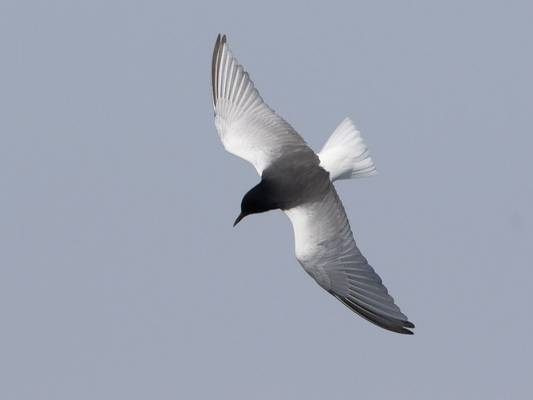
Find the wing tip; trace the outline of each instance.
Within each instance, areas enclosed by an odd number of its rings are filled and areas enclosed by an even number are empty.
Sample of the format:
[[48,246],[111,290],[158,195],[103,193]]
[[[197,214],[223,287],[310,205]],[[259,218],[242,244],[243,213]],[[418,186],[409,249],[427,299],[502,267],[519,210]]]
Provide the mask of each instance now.
[[225,34],[218,33],[216,41],[213,49],[212,64],[212,86],[213,102],[213,106],[216,107],[216,102],[218,90],[218,72],[219,74],[218,67],[220,62],[221,54],[221,50],[227,42],[227,38]]
[[414,329],[415,327],[415,325],[411,322],[407,320],[403,320],[405,321],[401,321],[403,322],[405,327],[407,328]]
[[375,313],[363,306],[338,295],[330,292],[335,297],[351,310],[370,322],[382,328],[396,333],[408,335],[414,335],[414,332],[408,329],[414,329],[415,325],[411,321],[389,318],[385,317]]
[[218,33],[215,45],[216,48],[218,44],[219,45],[223,45],[227,42],[227,38],[226,34],[220,33]]

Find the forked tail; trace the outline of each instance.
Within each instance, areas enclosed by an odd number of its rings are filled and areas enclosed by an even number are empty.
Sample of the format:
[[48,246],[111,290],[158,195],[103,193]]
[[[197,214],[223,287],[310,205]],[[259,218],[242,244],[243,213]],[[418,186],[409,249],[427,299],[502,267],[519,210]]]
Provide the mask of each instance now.
[[348,179],[375,175],[377,172],[366,145],[360,133],[352,122],[350,118],[345,118],[332,134],[319,153],[320,165],[329,172],[331,181],[342,179]]

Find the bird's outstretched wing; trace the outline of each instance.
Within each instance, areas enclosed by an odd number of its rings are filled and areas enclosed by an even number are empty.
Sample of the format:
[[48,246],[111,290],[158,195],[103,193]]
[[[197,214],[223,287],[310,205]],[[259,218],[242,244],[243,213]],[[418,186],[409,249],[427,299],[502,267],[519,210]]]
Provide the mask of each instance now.
[[292,223],[294,231],[296,257],[307,273],[315,279],[317,283],[356,313],[373,323],[388,330],[405,334],[413,334],[408,328],[415,327],[400,310],[378,276],[357,247],[343,206],[332,184],[330,184],[328,189],[321,198],[286,211]]
[[252,163],[259,174],[276,160],[282,156],[295,151],[312,151],[306,144],[302,137],[285,121],[279,116],[264,102],[247,73],[232,54],[226,42],[226,37],[219,35],[214,48],[212,63],[212,80],[213,102],[215,113],[215,124],[222,142],[226,150]]

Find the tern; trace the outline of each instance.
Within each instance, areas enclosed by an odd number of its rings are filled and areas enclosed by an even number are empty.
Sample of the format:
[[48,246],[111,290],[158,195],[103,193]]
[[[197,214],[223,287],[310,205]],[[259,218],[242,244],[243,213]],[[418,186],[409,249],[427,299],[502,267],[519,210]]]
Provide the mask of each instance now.
[[414,326],[400,310],[379,277],[357,247],[342,203],[333,184],[335,180],[370,176],[377,173],[365,142],[351,120],[346,117],[337,128],[317,155],[293,128],[264,102],[249,75],[233,55],[227,44],[226,36],[218,35],[213,52],[212,65],[212,90],[216,129],[225,148],[229,152],[250,162],[256,169],[261,179],[260,183],[247,192],[241,201],[241,212],[235,221],[234,226],[247,215],[280,209],[287,215],[293,226],[296,258],[306,272],[324,289],[357,314],[378,326],[397,333],[412,334]]

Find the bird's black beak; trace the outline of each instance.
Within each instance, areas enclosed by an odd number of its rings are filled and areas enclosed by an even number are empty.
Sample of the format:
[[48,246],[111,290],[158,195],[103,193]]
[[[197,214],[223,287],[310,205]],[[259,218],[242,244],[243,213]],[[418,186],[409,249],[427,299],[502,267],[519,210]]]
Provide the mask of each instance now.
[[233,225],[233,227],[234,227],[247,215],[242,212],[241,212],[237,218],[236,219]]

